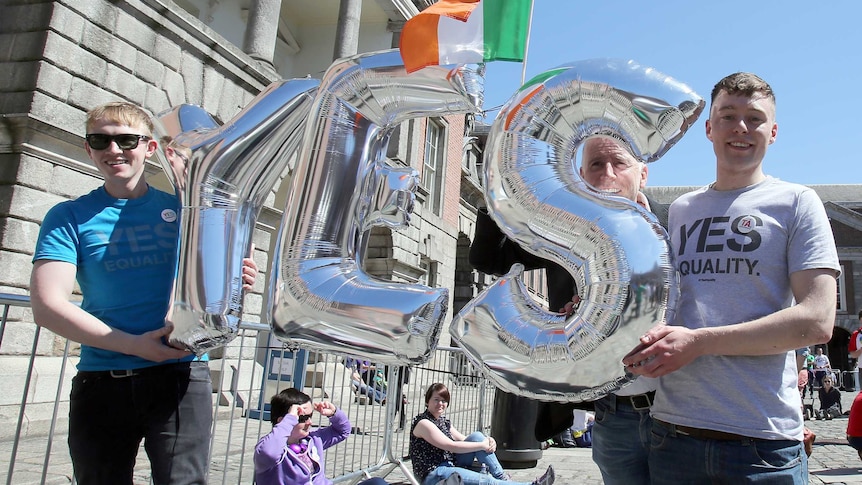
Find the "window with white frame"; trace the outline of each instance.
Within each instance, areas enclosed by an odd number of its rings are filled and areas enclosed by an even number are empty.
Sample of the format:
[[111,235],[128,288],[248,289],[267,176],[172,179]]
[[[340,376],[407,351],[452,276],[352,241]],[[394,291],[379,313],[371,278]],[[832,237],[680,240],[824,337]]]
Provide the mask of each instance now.
[[446,127],[440,119],[429,118],[427,122],[423,168],[421,176],[421,186],[427,194],[426,207],[439,216],[442,206],[443,181],[446,147]]
[[547,291],[546,270],[543,268],[527,271],[522,274],[522,280],[529,293],[535,296],[538,301],[543,301],[547,300]]
[[841,274],[837,279],[837,300],[836,311],[839,313],[848,313],[848,306],[846,291],[845,279],[847,278],[848,270],[847,265],[842,262],[839,263]]
[[420,278],[419,283],[434,288],[437,286],[438,263],[422,256],[420,263],[420,268],[424,270],[424,274]]

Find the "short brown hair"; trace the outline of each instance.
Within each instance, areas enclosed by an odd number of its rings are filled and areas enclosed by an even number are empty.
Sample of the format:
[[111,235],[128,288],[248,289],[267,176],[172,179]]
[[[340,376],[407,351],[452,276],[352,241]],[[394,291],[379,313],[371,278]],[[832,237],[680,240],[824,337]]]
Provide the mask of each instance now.
[[146,133],[140,133],[148,136],[152,136],[154,125],[152,119],[148,113],[140,107],[132,103],[126,102],[110,102],[98,106],[92,109],[87,113],[86,126],[87,133],[91,129],[94,124],[101,120],[106,120],[112,122],[142,129]]
[[757,93],[761,94],[775,102],[775,95],[770,85],[760,77],[752,73],[744,72],[738,72],[727,76],[718,82],[714,87],[711,94],[711,101],[714,102],[719,93],[723,91],[730,95],[742,95],[750,97]]
[[437,393],[448,402],[450,402],[450,394],[448,388],[445,384],[439,383],[435,383],[430,385],[425,394],[425,402],[426,406],[427,406],[433,394]]

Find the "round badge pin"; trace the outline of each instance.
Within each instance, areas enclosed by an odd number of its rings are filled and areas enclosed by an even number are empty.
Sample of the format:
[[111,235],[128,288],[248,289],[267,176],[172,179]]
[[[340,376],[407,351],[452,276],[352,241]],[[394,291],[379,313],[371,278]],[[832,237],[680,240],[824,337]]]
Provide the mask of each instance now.
[[177,214],[175,210],[171,209],[164,209],[161,213],[162,220],[169,223],[175,222],[177,219]]
[[740,219],[736,229],[740,232],[738,233],[746,234],[752,231],[756,224],[756,220],[753,216],[745,216]]

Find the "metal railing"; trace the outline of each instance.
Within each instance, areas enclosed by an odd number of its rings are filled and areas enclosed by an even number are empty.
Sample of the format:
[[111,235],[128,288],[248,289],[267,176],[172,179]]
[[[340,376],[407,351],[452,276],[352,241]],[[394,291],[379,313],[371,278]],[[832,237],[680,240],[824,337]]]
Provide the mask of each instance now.
[[[856,369],[841,371],[841,379],[838,384],[839,384],[840,388],[846,392],[855,392],[860,391],[860,383],[859,368],[854,368]],[[852,388],[850,387],[852,384]]]
[[[351,420],[352,432],[348,439],[326,451],[326,475],[335,482],[352,484],[371,476],[385,477],[397,470],[409,481],[416,483],[408,465],[409,428],[413,417],[424,410],[424,392],[431,383],[443,381],[450,389],[453,399],[447,414],[455,427],[463,431],[490,431],[495,389],[456,348],[439,348],[426,364],[409,367],[387,366],[387,393],[384,405],[356,392],[350,378],[351,372],[344,364],[346,356],[305,351],[307,362],[301,361],[297,370],[284,362],[298,363],[299,352],[293,354],[278,341],[273,346],[267,325],[243,322],[227,353],[236,356],[210,360],[214,391],[213,423],[210,451],[209,484],[252,484],[254,475],[253,452],[257,441],[271,430],[266,405],[273,394],[284,388],[301,384],[314,400],[327,399],[345,411]],[[6,383],[0,396],[0,470],[6,470],[5,484],[43,484],[74,479],[66,441],[68,429],[68,391],[77,361],[77,346],[25,320],[30,308],[29,297],[0,293],[0,362]],[[135,483],[150,481],[149,464],[141,448],[135,471]],[[325,419],[316,414],[317,424],[326,425]]]

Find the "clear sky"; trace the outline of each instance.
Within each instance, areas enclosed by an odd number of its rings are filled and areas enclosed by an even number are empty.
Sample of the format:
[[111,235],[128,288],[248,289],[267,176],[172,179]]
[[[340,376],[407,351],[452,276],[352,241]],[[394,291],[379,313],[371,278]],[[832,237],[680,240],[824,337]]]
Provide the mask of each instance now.
[[[714,181],[714,155],[703,131],[713,85],[725,75],[739,71],[752,71],[766,80],[776,91],[778,137],[767,153],[763,171],[783,180],[805,184],[862,184],[862,157],[859,150],[862,107],[862,2],[847,0],[803,2],[799,0],[726,0],[715,3],[697,0],[534,0],[534,13],[527,57],[526,79],[564,63],[593,58],[631,59],[684,82],[708,102],[696,125],[661,159],[650,164],[649,185],[705,185]],[[487,65],[484,109],[491,110],[508,100],[520,85],[522,67],[521,63],[493,62]],[[499,111],[489,111],[485,120],[490,123]]]

